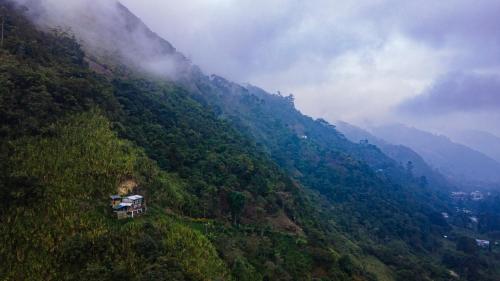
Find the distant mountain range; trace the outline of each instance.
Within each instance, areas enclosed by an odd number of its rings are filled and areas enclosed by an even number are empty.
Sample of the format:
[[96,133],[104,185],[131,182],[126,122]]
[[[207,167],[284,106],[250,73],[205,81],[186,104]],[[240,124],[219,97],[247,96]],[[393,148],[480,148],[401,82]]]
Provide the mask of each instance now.
[[448,132],[447,133],[453,141],[463,144],[472,148],[492,158],[498,162],[500,162],[500,137],[488,132],[476,130],[464,130],[456,131],[457,130]]
[[[489,186],[500,182],[500,163],[477,150],[471,148],[465,145],[454,142],[448,137],[434,134],[404,125],[397,124],[370,128],[371,132],[378,137],[392,144],[399,144],[407,146],[419,154],[428,163],[444,175],[451,181],[456,184],[468,186]],[[474,134],[470,134],[463,135],[462,139],[467,140],[471,143],[479,138],[470,137]]]
[[431,184],[437,185],[443,187],[450,187],[450,183],[448,183],[444,176],[438,172],[435,168],[431,167],[419,154],[407,146],[399,144],[393,144],[375,136],[366,130],[348,123],[341,121],[337,121],[336,124],[338,130],[344,134],[348,139],[354,142],[363,142],[375,145],[381,149],[385,154],[395,160],[402,166],[407,166],[409,161],[412,163],[414,176],[419,177],[425,176]]

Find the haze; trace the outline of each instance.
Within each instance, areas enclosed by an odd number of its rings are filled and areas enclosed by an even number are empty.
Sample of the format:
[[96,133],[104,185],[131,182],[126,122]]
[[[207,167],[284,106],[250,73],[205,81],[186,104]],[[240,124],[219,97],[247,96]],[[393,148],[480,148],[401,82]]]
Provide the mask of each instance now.
[[208,73],[215,73],[240,82],[248,82],[272,91],[295,94],[298,109],[307,114],[332,121],[340,119],[364,125],[383,122],[401,122],[433,130],[452,127],[481,129],[498,133],[500,98],[498,92],[500,88],[499,69],[500,17],[500,1],[393,1],[389,0],[369,1],[340,1],[318,0],[309,1],[261,0],[196,0],[183,2],[167,0],[122,0],[124,4],[145,21],[156,32],[164,37]]
[[[429,1],[408,2],[384,0],[376,1],[328,1],[324,0],[302,1],[195,0],[180,4],[173,1],[146,0],[142,1],[122,0],[124,4],[156,32],[167,40],[207,74],[213,73],[241,83],[251,83],[272,92],[295,95],[297,107],[306,114],[333,122],[341,120],[367,127],[389,123],[402,123],[434,132],[454,135],[451,131],[472,130],[500,134],[499,121],[500,55],[497,51],[500,44],[499,19],[500,3],[493,1]],[[112,0],[95,2],[83,0],[16,0],[22,3],[27,1],[44,8],[50,26],[68,25],[94,49],[110,45],[119,51],[121,56],[147,70],[176,76],[187,68],[182,55],[166,56],[170,49],[169,44],[154,41],[143,26],[123,22]],[[110,26],[108,33],[98,32],[97,26]],[[132,25],[134,34],[120,34]]]

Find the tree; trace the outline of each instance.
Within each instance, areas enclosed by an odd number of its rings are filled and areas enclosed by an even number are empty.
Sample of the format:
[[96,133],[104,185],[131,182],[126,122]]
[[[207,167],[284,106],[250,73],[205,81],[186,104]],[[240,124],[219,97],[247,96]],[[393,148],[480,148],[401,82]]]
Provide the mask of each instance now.
[[4,28],[5,20],[3,15],[0,15],[1,19],[1,30],[0,34],[1,32],[0,39],[0,48],[3,48],[4,36]]
[[232,273],[236,280],[242,281],[261,280],[262,280],[262,277],[248,261],[243,258],[239,257],[237,257],[233,264]]
[[408,177],[413,177],[413,173],[414,165],[412,161],[408,161],[406,165],[406,170]]
[[464,236],[462,236],[457,240],[457,244],[456,246],[457,250],[461,251],[467,254],[475,254],[478,252],[478,248],[476,244],[476,241],[472,238]]
[[1,7],[0,10],[0,48],[3,48],[4,46],[5,28],[5,23],[6,25],[5,19],[7,14],[8,16],[8,11],[4,8],[6,7]]
[[240,192],[234,191],[232,191],[229,195],[229,203],[233,221],[234,224],[237,224],[237,222],[244,208],[246,199],[244,194]]
[[419,179],[419,186],[422,188],[424,188],[428,186],[428,181],[426,176],[421,176]]

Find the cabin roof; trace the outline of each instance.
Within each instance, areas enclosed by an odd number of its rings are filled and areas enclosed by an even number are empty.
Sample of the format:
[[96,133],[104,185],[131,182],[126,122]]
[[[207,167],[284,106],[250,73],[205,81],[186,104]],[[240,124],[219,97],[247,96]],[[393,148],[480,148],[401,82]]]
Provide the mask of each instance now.
[[140,195],[133,195],[131,196],[126,197],[131,200],[136,200],[141,199],[144,197]]
[[119,210],[127,207],[127,206],[120,204],[112,208],[115,210]]

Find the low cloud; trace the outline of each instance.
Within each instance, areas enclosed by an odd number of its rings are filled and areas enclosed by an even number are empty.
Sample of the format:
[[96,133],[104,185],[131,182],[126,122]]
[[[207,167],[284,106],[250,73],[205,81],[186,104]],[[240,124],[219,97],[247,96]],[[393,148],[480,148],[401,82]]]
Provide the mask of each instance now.
[[[166,39],[207,73],[214,73],[239,82],[248,82],[273,91],[295,94],[297,107],[305,113],[332,121],[340,119],[356,123],[401,121],[404,112],[426,112],[428,116],[448,115],[446,122],[453,116],[458,120],[468,120],[470,114],[475,114],[474,120],[480,120],[498,106],[495,91],[498,81],[496,75],[500,73],[500,17],[500,2],[485,0],[472,2],[468,0],[420,1],[376,0],[333,1],[329,0],[196,0],[186,1],[164,0],[120,0],[123,4],[140,17],[153,30]],[[191,64],[166,41],[155,41],[135,19],[123,17],[114,0],[14,0],[44,7],[46,12],[40,18],[52,24],[67,23],[94,47],[105,46],[104,54],[110,50],[118,50],[119,55],[149,71],[172,77],[189,70]],[[417,114],[407,114],[404,121],[410,123],[422,122]],[[103,33],[99,25],[111,26],[110,33]]]
[[168,42],[159,38],[153,33],[135,16],[125,7],[115,0],[101,0],[97,1],[79,0],[12,0],[19,4],[28,7],[28,15],[43,29],[60,28],[75,35],[85,49],[90,50],[88,54],[99,56],[100,62],[116,64],[130,64],[144,71],[168,78],[175,79],[184,72],[188,71],[191,66],[190,62]]
[[450,73],[440,78],[430,87],[420,95],[404,102],[399,109],[403,111],[415,114],[441,115],[453,113],[475,113],[483,111],[496,111],[500,110],[500,76],[489,74],[478,74]]
[[296,95],[297,106],[307,114],[332,120],[343,119],[356,122],[367,120],[398,118],[399,114],[391,115],[389,111],[405,100],[409,100],[421,94],[448,73],[469,71],[476,72],[492,72],[500,69],[500,33],[497,28],[500,23],[500,1],[477,1],[473,3],[467,0],[424,1],[370,0],[339,1],[321,0],[302,1],[290,0],[219,0],[209,1],[197,0],[182,2],[171,0],[122,0],[127,5],[157,31],[189,56],[207,72],[215,73],[240,82],[248,82],[273,91],[279,90]]
[[417,40],[430,45],[437,49],[445,48],[451,51],[455,51],[455,58],[450,66],[456,68],[480,68],[498,67],[500,56],[498,49],[500,45],[500,33],[498,27],[500,23],[500,1],[481,0],[473,2],[466,0],[446,1],[415,1],[409,2],[397,1],[401,3],[394,5],[395,9],[386,9],[391,15],[394,25],[400,26],[401,31]]

